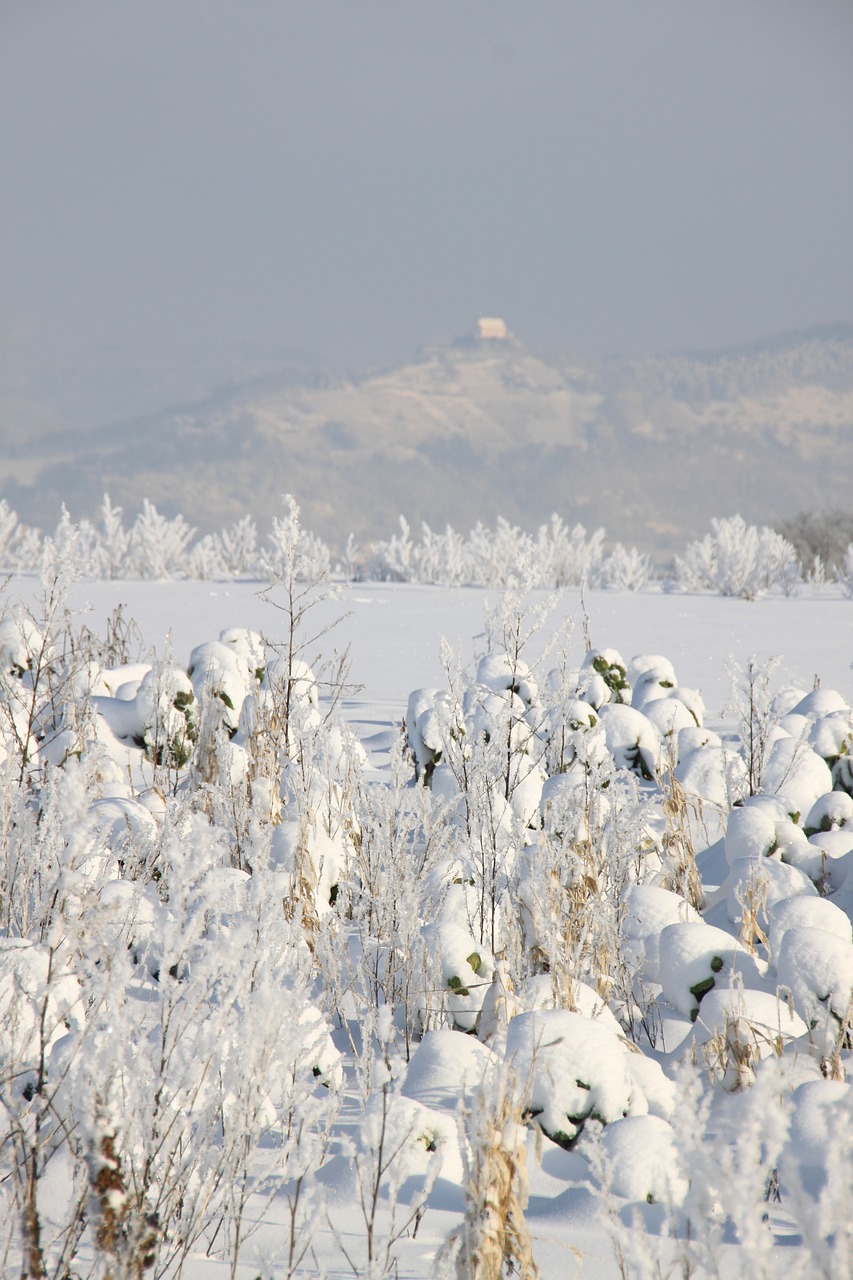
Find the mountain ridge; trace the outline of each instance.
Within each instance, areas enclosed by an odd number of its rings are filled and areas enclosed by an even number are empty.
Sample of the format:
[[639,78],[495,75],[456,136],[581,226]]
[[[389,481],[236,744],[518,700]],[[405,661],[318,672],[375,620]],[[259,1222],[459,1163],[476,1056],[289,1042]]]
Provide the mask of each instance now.
[[167,514],[181,513],[201,531],[222,527],[250,511],[263,531],[279,509],[283,491],[296,494],[307,526],[339,547],[351,530],[360,541],[390,536],[401,512],[412,522],[468,529],[479,519],[491,522],[499,515],[531,529],[555,512],[663,557],[703,532],[711,516],[739,511],[749,520],[766,524],[806,509],[849,504],[849,476],[853,475],[853,325],[837,324],[725,350],[592,364],[573,357],[543,359],[518,340],[459,340],[427,347],[410,361],[351,377],[298,379],[266,375],[167,410],[83,432],[59,432],[2,452],[0,491],[26,521],[50,528],[49,508],[65,501],[75,518],[95,516],[104,491],[130,515],[146,495]]

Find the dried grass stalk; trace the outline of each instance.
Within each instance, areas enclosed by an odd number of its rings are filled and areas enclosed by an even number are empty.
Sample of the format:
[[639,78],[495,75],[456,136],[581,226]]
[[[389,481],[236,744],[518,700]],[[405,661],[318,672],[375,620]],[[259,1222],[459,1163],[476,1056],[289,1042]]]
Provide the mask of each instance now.
[[463,1111],[462,1118],[469,1151],[466,1185],[466,1215],[460,1232],[456,1269],[457,1280],[497,1280],[506,1275],[518,1276],[523,1280],[538,1280],[539,1272],[533,1257],[532,1241],[524,1212],[529,1198],[525,1148],[526,1130],[522,1117],[523,1102],[506,1070],[480,1089]]

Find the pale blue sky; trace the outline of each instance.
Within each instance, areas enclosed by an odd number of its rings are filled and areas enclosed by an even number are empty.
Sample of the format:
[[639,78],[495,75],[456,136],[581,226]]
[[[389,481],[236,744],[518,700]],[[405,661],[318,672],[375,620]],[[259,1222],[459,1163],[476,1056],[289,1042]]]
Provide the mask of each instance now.
[[588,356],[718,345],[853,316],[853,9],[848,0],[672,0],[517,0],[331,3],[322,0],[5,0],[0,8],[0,231],[0,350],[7,365],[37,356],[45,367],[150,356],[213,362],[243,350],[305,355],[318,365],[357,368],[404,358],[422,345],[466,331],[478,313],[502,315],[521,338],[537,346],[565,344]]

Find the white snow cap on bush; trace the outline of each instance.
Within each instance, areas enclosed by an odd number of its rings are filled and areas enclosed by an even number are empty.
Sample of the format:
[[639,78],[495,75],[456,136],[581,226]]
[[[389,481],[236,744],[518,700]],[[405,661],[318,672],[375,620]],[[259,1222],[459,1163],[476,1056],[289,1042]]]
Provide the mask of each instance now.
[[505,1054],[529,1098],[528,1109],[546,1134],[561,1145],[570,1146],[577,1138],[590,1115],[606,1124],[630,1114],[646,1114],[649,1108],[640,1088],[633,1079],[627,1065],[628,1052],[618,1037],[603,1023],[566,1010],[543,1010],[519,1014],[509,1022]]
[[511,690],[519,696],[527,707],[538,698],[538,689],[527,664],[519,659],[512,659],[505,653],[499,652],[485,655],[479,661],[476,674],[476,682],[496,692],[502,692]]
[[474,1037],[463,1035],[457,1030],[444,1028],[427,1032],[415,1049],[406,1070],[402,1088],[403,1093],[432,1109],[443,1108],[452,1113],[456,1111],[459,1102],[460,1092],[469,1094],[482,1084],[495,1060],[492,1051]]
[[836,904],[823,897],[804,895],[774,903],[768,908],[768,937],[771,955],[774,959],[778,958],[784,936],[789,929],[801,927],[819,928],[846,941],[853,940],[850,918]]
[[435,957],[442,984],[442,996],[455,1025],[466,1031],[474,1030],[494,973],[494,960],[486,945],[478,942],[461,921],[460,914],[455,918],[446,907],[443,917],[437,924],[424,927],[431,955]]
[[781,939],[776,967],[779,984],[790,989],[795,1007],[808,1024],[831,1039],[837,1036],[842,1024],[849,1024],[853,994],[853,941],[822,928],[799,925],[787,928]]
[[741,947],[730,933],[703,922],[699,923],[677,923],[666,926],[660,934],[659,945],[661,980],[664,998],[680,1012],[694,1019],[705,995],[713,988],[728,988],[734,974],[739,974],[747,986],[762,987],[766,966]]
[[736,1044],[747,1050],[753,1063],[778,1054],[780,1047],[806,1034],[808,1028],[803,1020],[779,994],[751,989],[737,988],[710,991],[703,1000],[696,1021],[693,1036],[695,1044],[706,1045],[717,1036],[724,1039],[730,1047]]
[[839,1122],[843,1123],[845,1109],[849,1107],[851,1085],[839,1080],[818,1079],[803,1082],[793,1091],[790,1133],[780,1170],[783,1177],[791,1168],[812,1195],[817,1195],[826,1181],[827,1154],[837,1140]]
[[818,798],[832,789],[833,783],[831,772],[825,761],[807,745],[791,737],[783,737],[773,743],[762,777],[762,785],[765,791],[777,794],[784,799],[790,810],[794,810],[801,815],[809,812]]
[[[748,778],[746,766],[740,754],[724,747],[718,740],[687,750],[684,744],[685,736],[695,731],[682,730],[678,738],[679,762],[673,774],[688,796],[694,796],[717,807],[721,815],[728,812],[732,805],[741,800],[748,786]],[[686,738],[688,744],[694,739]]]
[[661,765],[662,743],[660,732],[643,713],[630,706],[607,702],[600,709],[600,715],[604,728],[607,747],[613,758],[617,768],[630,770],[650,781],[659,771]]
[[634,656],[629,663],[626,672],[627,678],[632,690],[643,686],[647,683],[656,683],[660,686],[663,681],[671,687],[677,685],[677,678],[674,666],[668,658],[662,655],[654,654],[640,654]]
[[669,924],[693,922],[702,922],[699,913],[680,895],[658,886],[650,885],[629,885],[624,892],[621,931],[630,963],[640,968],[646,981],[656,983],[661,982],[659,943],[661,931]]
[[32,619],[21,610],[15,618],[9,617],[0,620],[0,667],[6,674],[20,677],[31,667],[34,659],[44,643],[42,634]]
[[679,755],[678,743],[681,732],[701,722],[701,713],[697,721],[697,716],[673,690],[672,695],[663,696],[644,703],[641,711],[655,727],[666,742],[666,754],[668,759],[677,762]]
[[789,709],[793,713],[816,719],[834,713],[851,711],[850,704],[838,691],[831,689],[818,688],[807,694]]
[[743,805],[733,808],[727,818],[725,844],[726,858],[730,865],[740,859],[766,857],[775,849],[777,822],[787,817],[785,806],[779,798],[762,796],[748,798]]
[[745,913],[754,912],[760,929],[767,928],[767,911],[778,902],[797,896],[817,896],[817,890],[809,876],[795,866],[786,864],[775,856],[737,859],[731,866],[727,883],[727,897],[726,902],[728,918],[733,924],[740,925]]
[[626,1200],[679,1204],[688,1190],[688,1181],[681,1169],[675,1142],[675,1133],[667,1121],[655,1115],[628,1116],[607,1126],[601,1136],[601,1150],[611,1193]]

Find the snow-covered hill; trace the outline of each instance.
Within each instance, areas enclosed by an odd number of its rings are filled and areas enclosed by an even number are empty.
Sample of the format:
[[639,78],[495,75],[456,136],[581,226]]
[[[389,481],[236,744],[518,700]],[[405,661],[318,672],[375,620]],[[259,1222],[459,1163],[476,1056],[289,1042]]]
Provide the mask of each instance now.
[[335,544],[351,530],[361,539],[386,536],[402,511],[412,523],[463,528],[501,515],[530,529],[554,512],[664,557],[704,531],[711,516],[740,511],[748,520],[769,524],[801,510],[845,505],[853,466],[853,326],[839,325],[709,355],[688,354],[593,366],[560,356],[540,357],[512,338],[504,342],[463,340],[427,350],[410,363],[353,379],[259,379],[182,408],[92,431],[28,439],[5,424],[0,489],[24,520],[49,527],[64,500],[77,518],[94,512],[105,490],[129,512],[137,509],[143,494],[205,531],[250,512],[263,524],[277,511],[284,489],[298,496],[307,525]]

